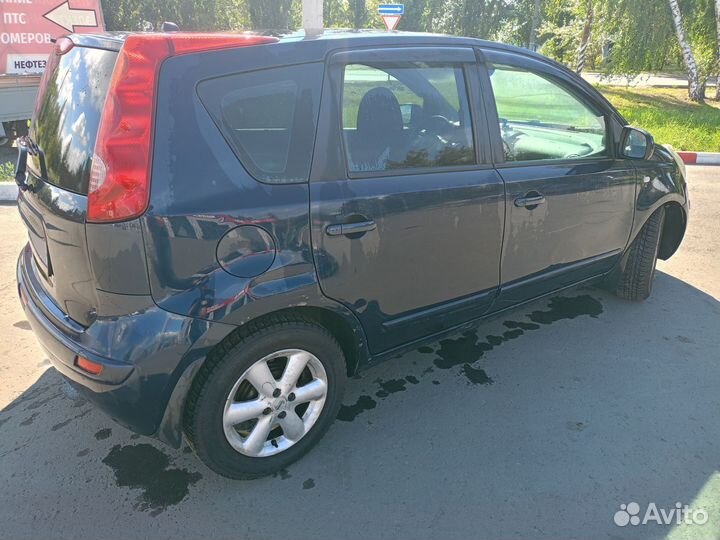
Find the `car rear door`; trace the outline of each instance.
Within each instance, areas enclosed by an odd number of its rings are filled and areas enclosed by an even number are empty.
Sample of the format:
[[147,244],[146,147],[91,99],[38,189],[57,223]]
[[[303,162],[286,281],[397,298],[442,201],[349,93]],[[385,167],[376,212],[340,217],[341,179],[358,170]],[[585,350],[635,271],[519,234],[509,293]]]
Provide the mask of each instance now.
[[488,162],[487,133],[484,119],[468,97],[480,95],[474,50],[462,47],[407,47],[336,52],[328,62],[310,185],[313,250],[323,293],[349,306],[361,320],[372,352],[378,352],[463,322],[486,312],[497,293],[504,213],[504,190],[501,178]]
[[501,269],[501,293],[493,309],[499,309],[608,271],[619,258],[628,241],[633,219],[636,184],[636,174],[632,163],[617,156],[614,143],[616,122],[607,106],[593,93],[576,82],[563,70],[532,57],[496,50],[485,50],[486,68],[482,75],[493,92],[487,117],[498,116],[489,123],[495,146],[496,167],[506,184],[506,221]]

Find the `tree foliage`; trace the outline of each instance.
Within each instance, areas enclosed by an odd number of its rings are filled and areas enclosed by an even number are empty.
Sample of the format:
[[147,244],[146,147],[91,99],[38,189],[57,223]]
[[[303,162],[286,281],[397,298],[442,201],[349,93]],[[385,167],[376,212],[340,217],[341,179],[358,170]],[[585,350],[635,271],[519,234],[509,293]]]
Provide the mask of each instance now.
[[[527,47],[537,43],[539,51],[573,68],[585,68],[625,74],[683,68],[683,57],[674,29],[669,0],[404,0],[405,14],[400,25],[401,30],[447,33],[491,39]],[[108,30],[139,30],[157,26],[163,21],[173,21],[186,30],[294,29],[301,25],[301,0],[101,0]],[[678,0],[684,27],[702,82],[720,70],[720,45],[714,0]],[[378,0],[323,0],[325,26],[331,28],[383,28],[377,12]]]

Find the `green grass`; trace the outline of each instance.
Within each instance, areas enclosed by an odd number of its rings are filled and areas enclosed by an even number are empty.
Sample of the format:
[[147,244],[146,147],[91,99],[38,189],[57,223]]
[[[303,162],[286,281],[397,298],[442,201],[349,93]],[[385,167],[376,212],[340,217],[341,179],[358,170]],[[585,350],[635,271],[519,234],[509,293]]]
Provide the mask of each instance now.
[[658,143],[670,144],[677,150],[720,152],[720,103],[708,100],[703,105],[688,101],[686,88],[634,88],[598,86],[603,95],[617,108],[630,124],[649,131]]
[[[363,65],[351,65],[346,68],[343,102],[343,128],[356,128],[356,122],[359,105],[366,92],[377,87],[384,87],[391,90],[401,104],[416,104],[423,107],[423,99],[401,82],[389,76],[381,70]],[[459,110],[459,102],[456,83],[452,69],[440,68],[425,74],[431,83],[455,110]]]
[[14,182],[14,164],[11,162],[7,162],[3,163],[0,163],[0,182]]
[[590,110],[563,89],[551,82],[533,73],[502,68],[496,68],[491,77],[491,81],[499,116],[503,120],[521,122],[528,122],[532,121],[544,124],[556,124],[576,127],[576,128],[604,130],[604,123]]

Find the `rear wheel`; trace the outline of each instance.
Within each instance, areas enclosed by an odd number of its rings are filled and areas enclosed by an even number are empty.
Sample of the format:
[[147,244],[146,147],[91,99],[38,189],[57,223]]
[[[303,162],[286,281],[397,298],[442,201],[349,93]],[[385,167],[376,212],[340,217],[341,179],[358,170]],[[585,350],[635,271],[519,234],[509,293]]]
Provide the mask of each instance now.
[[197,454],[211,469],[224,476],[241,479],[255,478],[276,472],[298,459],[320,440],[334,419],[340,406],[346,377],[344,356],[337,342],[327,330],[309,321],[294,320],[265,325],[237,340],[208,363],[198,375],[188,400],[185,418],[186,433]]
[[665,208],[660,208],[651,215],[630,247],[625,267],[619,275],[615,290],[617,295],[622,298],[635,301],[644,300],[651,294],[656,266],[658,250],[661,236],[665,213]]

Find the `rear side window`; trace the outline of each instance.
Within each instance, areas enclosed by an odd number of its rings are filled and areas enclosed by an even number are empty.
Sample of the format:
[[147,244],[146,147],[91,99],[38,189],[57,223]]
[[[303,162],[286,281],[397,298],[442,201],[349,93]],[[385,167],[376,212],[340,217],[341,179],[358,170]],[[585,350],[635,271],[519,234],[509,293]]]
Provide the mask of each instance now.
[[[51,55],[36,103],[35,115],[32,122],[30,136],[43,152],[48,182],[67,190],[82,194],[87,194],[90,167],[101,113],[118,52],[76,46],[62,56]],[[29,156],[28,165],[35,174],[41,175],[40,156]]]
[[471,165],[476,163],[468,98],[462,64],[408,62],[376,65],[349,64],[344,67],[342,95],[342,127],[349,173],[356,175],[391,170],[434,168]]
[[223,77],[202,82],[198,87],[199,96],[215,122],[247,171],[258,180],[271,183],[291,183],[308,181],[323,72],[323,64],[307,64],[295,66],[275,68]]

